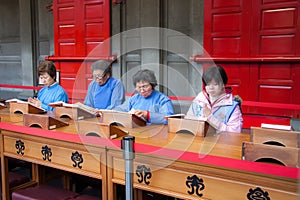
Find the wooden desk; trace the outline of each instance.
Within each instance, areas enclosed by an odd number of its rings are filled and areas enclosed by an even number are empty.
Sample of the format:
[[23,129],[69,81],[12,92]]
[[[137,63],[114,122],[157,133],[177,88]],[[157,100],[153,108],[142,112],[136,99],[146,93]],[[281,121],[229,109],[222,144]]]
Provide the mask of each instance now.
[[[102,185],[103,196],[106,200],[106,167],[105,163],[106,157],[105,143],[106,141],[100,138],[94,138],[83,136],[79,137],[79,135],[38,129],[36,128],[23,127],[16,125],[1,123],[1,153],[2,171],[2,182],[7,183],[7,158],[14,158],[30,162],[34,164],[33,169],[34,167],[32,178],[38,185],[39,181],[39,174],[37,165],[41,165],[63,170],[91,177],[102,180],[103,184]],[[9,189],[7,184],[2,184],[2,195],[3,199],[9,199]]]
[[0,109],[0,113],[1,121],[3,122],[15,124],[21,124],[19,125],[23,124],[23,114],[14,114],[10,113],[9,108],[5,108],[1,110]]
[[[202,197],[206,199],[254,199],[254,195],[262,192],[271,199],[297,199],[299,169],[295,168],[253,162],[241,160],[242,141],[250,141],[250,134],[224,133],[217,135],[208,135],[204,138],[186,134],[167,133],[167,125],[150,125],[152,126],[140,127],[126,130],[136,138],[135,148],[136,152],[136,157],[134,161],[134,188],[151,191],[183,199],[194,199]],[[6,162],[7,158],[11,157],[27,161],[92,177],[103,180],[102,188],[103,199],[114,199],[114,184],[125,184],[123,153],[120,148],[120,139],[112,140],[75,134],[76,130],[75,124],[71,119],[69,127],[62,127],[54,131],[19,126],[14,124],[0,122],[2,162]],[[70,156],[77,151],[82,156],[84,161],[79,169],[79,164],[72,161]],[[23,156],[15,146],[19,139],[24,143],[25,147]],[[2,167],[2,181],[6,181],[7,167]],[[47,154],[43,155],[42,151],[46,151],[46,147],[51,148],[52,155]],[[3,184],[3,191],[7,191],[7,185]],[[74,134],[63,133],[68,132]]]
[[[134,160],[134,187],[138,189],[150,191],[175,197],[182,199],[194,199],[202,197],[206,199],[254,199],[249,196],[255,196],[255,192],[269,192],[264,197],[268,197],[272,199],[297,199],[298,195],[297,191],[298,185],[298,169],[282,166],[261,163],[257,163],[241,160],[242,150],[242,142],[250,140],[250,134],[224,133],[217,135],[207,135],[207,137],[196,137],[192,135],[168,133],[166,131],[167,126],[149,126],[141,131],[129,130],[129,134],[135,136],[136,143],[135,148],[136,152],[136,156]],[[107,161],[108,191],[109,199],[115,199],[114,188],[114,184],[125,184],[125,178],[123,152],[118,148],[112,148],[108,147]]]

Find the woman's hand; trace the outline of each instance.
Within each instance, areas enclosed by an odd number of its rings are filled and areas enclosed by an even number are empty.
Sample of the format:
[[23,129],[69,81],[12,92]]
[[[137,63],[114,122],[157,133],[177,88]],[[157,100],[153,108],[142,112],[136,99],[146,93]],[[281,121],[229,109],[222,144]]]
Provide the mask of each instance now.
[[146,119],[147,119],[147,111],[143,110],[136,110],[135,109],[134,114],[140,117],[142,117]]
[[211,116],[211,110],[208,106],[207,104],[203,104],[203,117],[207,118],[210,114]]
[[42,102],[37,99],[38,98],[33,98],[29,97],[28,100],[28,102],[32,104],[37,107],[41,107],[42,106]]

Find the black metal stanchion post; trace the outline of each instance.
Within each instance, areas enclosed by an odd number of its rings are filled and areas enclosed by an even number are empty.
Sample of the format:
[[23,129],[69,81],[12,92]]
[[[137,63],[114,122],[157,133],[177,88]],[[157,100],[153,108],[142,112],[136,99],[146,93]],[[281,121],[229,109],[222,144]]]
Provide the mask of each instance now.
[[125,184],[126,200],[132,200],[133,198],[133,160],[135,157],[134,147],[135,137],[131,136],[124,136],[122,139],[121,143],[121,147],[123,150],[123,157],[125,161]]

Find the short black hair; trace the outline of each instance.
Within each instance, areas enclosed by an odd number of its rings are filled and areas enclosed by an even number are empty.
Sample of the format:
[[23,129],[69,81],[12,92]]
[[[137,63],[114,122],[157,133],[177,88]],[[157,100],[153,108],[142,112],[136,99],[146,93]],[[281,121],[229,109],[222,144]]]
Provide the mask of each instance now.
[[40,61],[38,68],[37,67],[38,76],[42,75],[44,73],[48,73],[50,77],[54,79],[56,82],[56,68],[53,62],[51,61],[42,61],[41,63]]
[[157,81],[153,71],[146,69],[142,70],[139,70],[133,77],[133,83],[135,87],[136,85],[136,83],[139,82],[147,82],[151,84],[153,90],[154,89],[156,85],[157,87]]
[[226,72],[223,67],[219,66],[210,66],[212,67],[208,67],[203,74],[202,79],[204,86],[206,86],[210,81],[215,80],[218,84],[223,83],[225,87],[226,83],[227,85],[228,79]]

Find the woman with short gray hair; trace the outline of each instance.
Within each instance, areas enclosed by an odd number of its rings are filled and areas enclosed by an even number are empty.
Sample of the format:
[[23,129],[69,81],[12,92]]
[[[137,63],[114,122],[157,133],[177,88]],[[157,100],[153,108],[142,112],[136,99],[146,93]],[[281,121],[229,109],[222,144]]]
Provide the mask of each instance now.
[[117,110],[127,112],[131,112],[142,118],[146,119],[147,123],[156,124],[167,124],[166,116],[174,114],[173,106],[171,100],[167,96],[156,90],[155,91],[155,86],[157,86],[157,81],[153,71],[146,69],[137,72],[133,77],[133,83],[137,92],[137,93],[128,100],[123,104],[114,109]]
[[110,62],[102,60],[100,60],[93,63],[91,67],[92,77],[93,75],[93,81],[89,84],[88,91],[84,103],[86,105],[98,109],[106,109],[110,110],[123,103],[125,96],[125,90],[123,85],[121,81],[117,79],[112,77],[112,67]]

